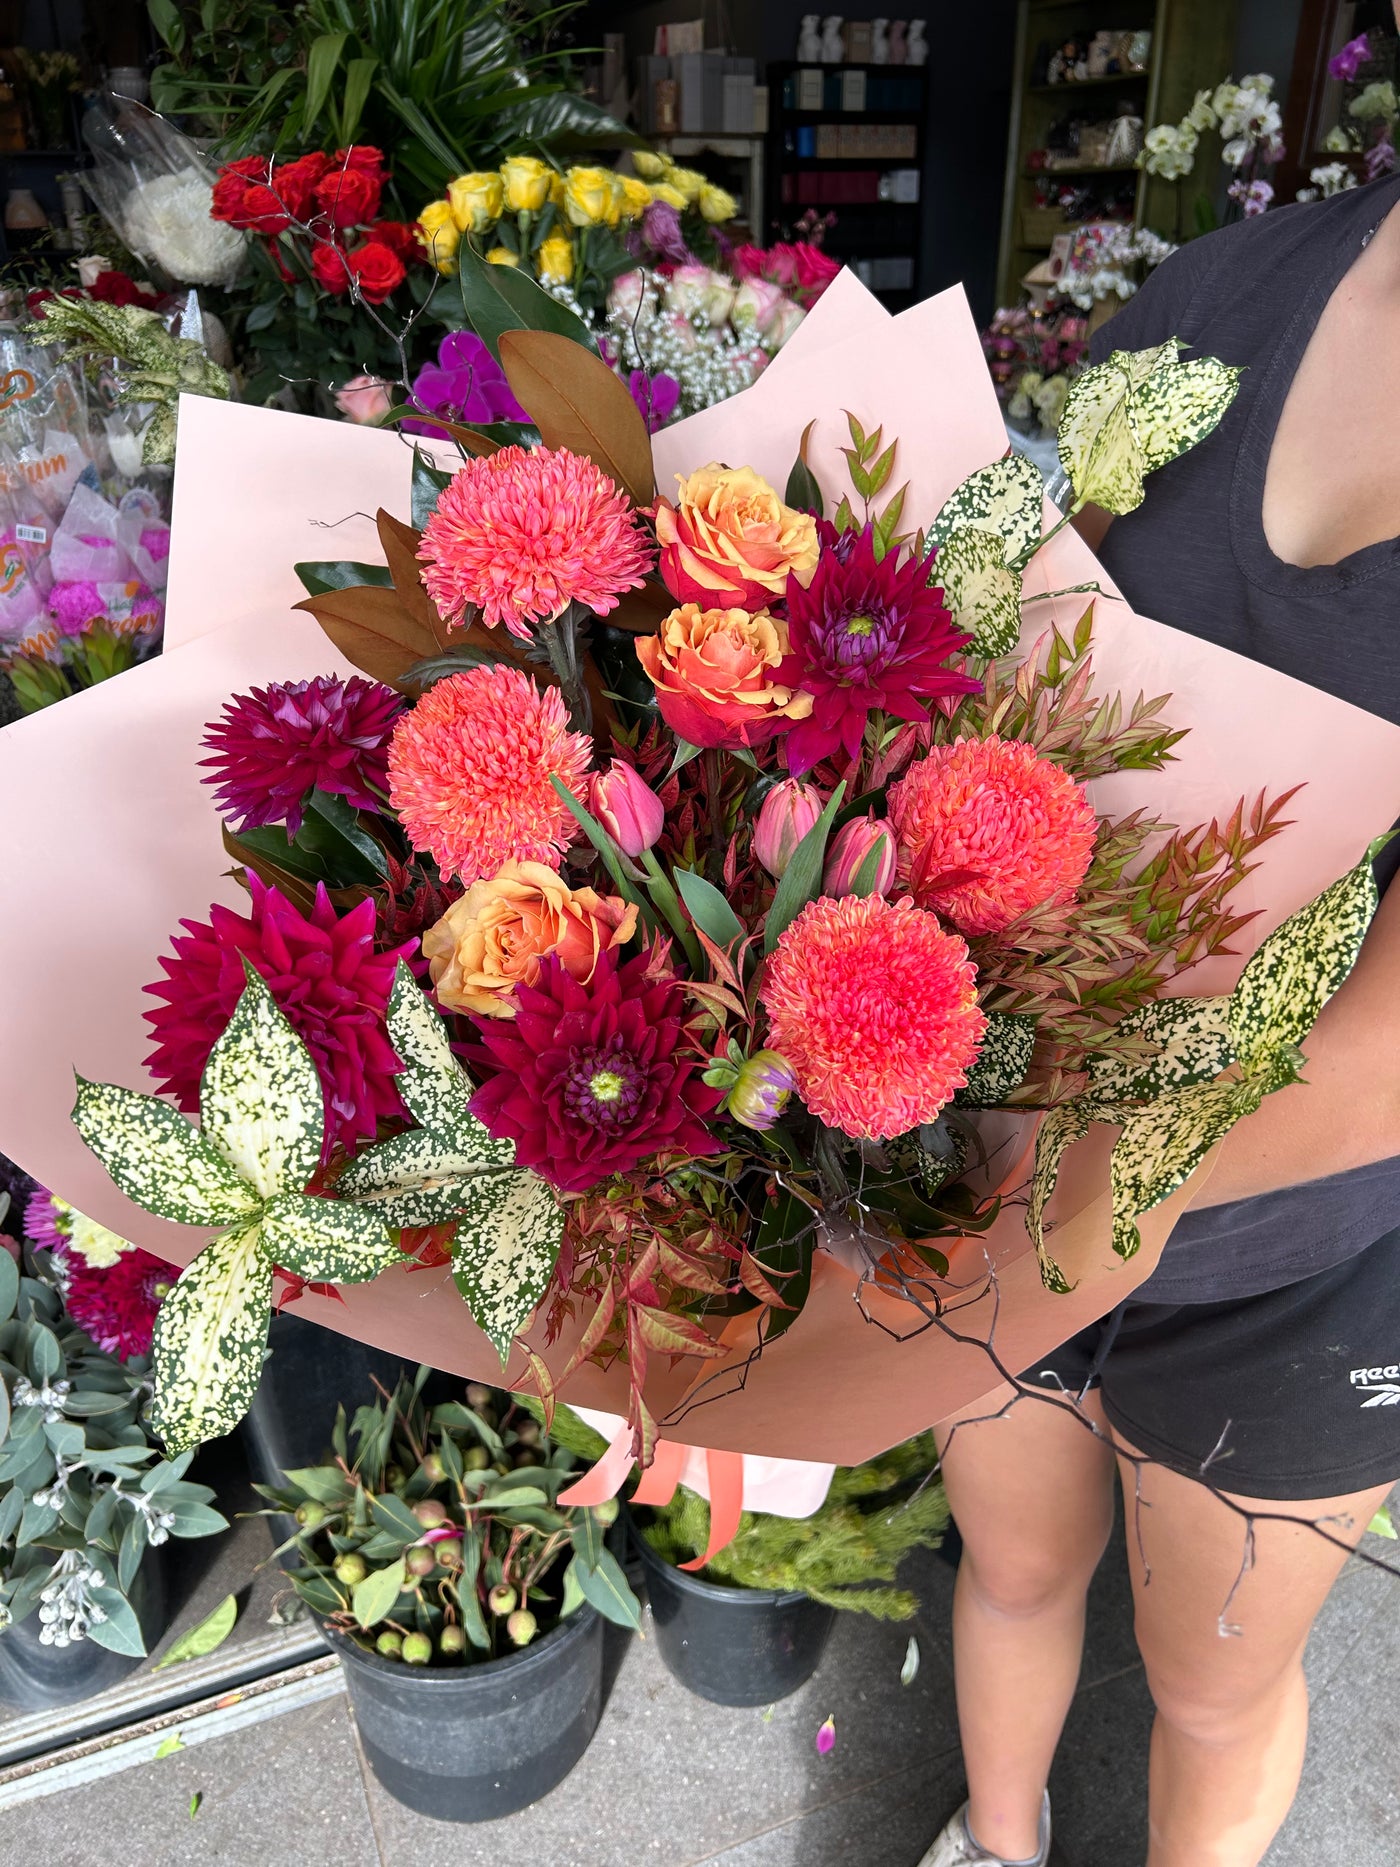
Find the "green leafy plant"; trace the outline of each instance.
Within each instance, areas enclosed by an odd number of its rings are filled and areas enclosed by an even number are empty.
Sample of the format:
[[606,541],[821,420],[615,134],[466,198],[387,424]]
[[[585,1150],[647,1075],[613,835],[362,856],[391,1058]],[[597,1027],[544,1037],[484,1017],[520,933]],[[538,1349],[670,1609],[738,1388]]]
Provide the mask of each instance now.
[[471,1383],[462,1399],[428,1403],[422,1394],[431,1371],[424,1366],[378,1402],[358,1407],[348,1427],[343,1407],[338,1411],[330,1461],[287,1473],[284,1487],[257,1487],[278,1511],[294,1513],[298,1528],[290,1543],[305,1560],[288,1578],[306,1605],[363,1649],[411,1665],[457,1666],[504,1656],[548,1632],[587,1602],[619,1626],[639,1627],[639,1605],[604,1537],[619,1507],[561,1508],[557,1499],[574,1466],[574,1455],[510,1395]]
[[41,1275],[42,1257],[24,1274],[8,1251],[0,1253],[0,1630],[38,1612],[42,1643],[61,1648],[85,1638],[118,1653],[140,1657],[147,1650],[130,1594],[146,1551],[174,1537],[205,1537],[228,1527],[212,1505],[213,1491],[184,1477],[193,1454],[161,1458],[144,1419],[150,1377],[144,1360],[122,1360],[97,1348],[66,1316],[59,1290]]
[[[825,1605],[891,1620],[907,1620],[919,1606],[913,1592],[893,1586],[901,1561],[916,1548],[938,1548],[950,1515],[942,1487],[935,1477],[937,1454],[932,1435],[925,1433],[858,1467],[837,1468],[827,1499],[811,1517],[800,1519],[744,1511],[736,1537],[701,1572],[705,1579],[742,1588],[801,1591]],[[710,1515],[708,1502],[682,1487],[670,1504],[649,1514],[640,1525],[647,1542],[662,1559],[675,1565],[691,1559],[708,1547]]]

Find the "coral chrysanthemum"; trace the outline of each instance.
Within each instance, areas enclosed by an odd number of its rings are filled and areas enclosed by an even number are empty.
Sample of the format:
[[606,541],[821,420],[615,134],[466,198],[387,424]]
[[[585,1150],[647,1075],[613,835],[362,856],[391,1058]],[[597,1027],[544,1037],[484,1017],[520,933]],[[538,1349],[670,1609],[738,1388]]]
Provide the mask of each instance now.
[[173,1266],[139,1248],[132,1248],[107,1269],[93,1269],[74,1254],[66,1257],[63,1300],[70,1319],[104,1351],[124,1359],[151,1353],[153,1327],[161,1303],[179,1275]]
[[491,663],[437,681],[395,728],[388,759],[390,798],[415,849],[430,851],[444,875],[458,875],[467,885],[495,873],[509,860],[555,863],[576,833],[576,823],[550,782],[555,775],[583,802],[592,747],[588,735],[569,731],[564,701],[555,687],[542,692],[524,672]]
[[934,917],[908,903],[892,904],[874,894],[868,897],[822,898],[808,904],[783,933],[769,961],[760,997],[771,1026],[771,1041],[792,1066],[802,1098],[814,1115],[854,1137],[887,1139],[933,1119],[966,1079],[965,1071],[976,1056],[987,1024],[976,1000],[976,974],[963,940],[942,930]]
[[979,690],[980,682],[945,665],[950,655],[967,646],[971,639],[957,630],[937,588],[928,588],[931,559],[910,556],[901,567],[897,550],[876,559],[871,527],[837,537],[831,525],[822,522],[823,549],[814,575],[806,586],[794,575],[786,585],[790,652],[777,678],[813,696],[813,711],[787,733],[783,747],[790,772],[798,776],[840,750],[856,757],[869,713],[877,708],[905,720],[925,719],[930,699]]
[[591,461],[564,449],[508,447],[466,463],[444,490],[423,531],[419,552],[425,586],[440,614],[450,625],[464,622],[467,609],[479,609],[482,623],[505,626],[519,638],[530,640],[531,624],[552,621],[574,600],[601,616],[614,608],[622,591],[643,586],[653,555],[626,495]]
[[682,1054],[686,1015],[682,989],[674,979],[649,977],[647,954],[619,964],[615,951],[603,950],[587,985],[576,981],[554,955],[543,960],[536,984],[518,986],[515,1021],[479,1020],[483,1043],[475,1061],[493,1072],[475,1094],[471,1107],[492,1134],[515,1141],[517,1165],[531,1167],[560,1192],[580,1192],[657,1155],[703,1156],[719,1152],[723,1145],[705,1123],[723,1095],[703,1083],[695,1062]]
[[1092,859],[1097,829],[1095,814],[1081,785],[1025,742],[963,739],[934,749],[889,790],[889,813],[897,834],[901,878],[920,906],[937,912],[967,935],[999,932],[1032,908],[1069,899],[1083,880]]
[[215,755],[200,762],[210,774],[203,781],[216,787],[220,810],[238,831],[269,824],[285,823],[289,837],[298,835],[305,796],[312,787],[343,796],[358,809],[379,810],[386,779],[386,747],[403,703],[399,695],[383,684],[355,676],[345,681],[330,677],[274,685],[232,697],[219,720],[211,724],[203,742]]
[[201,1073],[246,984],[244,957],[263,979],[317,1065],[325,1100],[325,1154],[338,1141],[349,1149],[374,1138],[380,1121],[407,1116],[394,1080],[401,1065],[389,1041],[384,1016],[397,962],[416,951],[416,941],[385,952],[375,952],[375,902],[370,898],[339,916],[321,885],[308,917],[276,889],[248,874],[253,910],[248,918],[215,904],[208,923],[181,922],[186,932],[173,938],[174,956],[159,960],[167,979],[144,989],[164,1003],[145,1014],[158,1043],[146,1062],[161,1089],[172,1094],[185,1112],[198,1111]]

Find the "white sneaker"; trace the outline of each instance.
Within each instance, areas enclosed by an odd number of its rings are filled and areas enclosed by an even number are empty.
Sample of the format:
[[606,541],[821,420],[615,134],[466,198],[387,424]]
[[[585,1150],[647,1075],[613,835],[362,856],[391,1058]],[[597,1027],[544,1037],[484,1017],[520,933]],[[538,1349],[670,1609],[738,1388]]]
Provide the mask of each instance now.
[[917,1867],[1047,1867],[1051,1841],[1050,1803],[1047,1791],[1042,1807],[1038,1850],[1032,1858],[1012,1862],[988,1852],[975,1842],[969,1832],[966,1821],[967,1803],[956,1813],[920,1861]]

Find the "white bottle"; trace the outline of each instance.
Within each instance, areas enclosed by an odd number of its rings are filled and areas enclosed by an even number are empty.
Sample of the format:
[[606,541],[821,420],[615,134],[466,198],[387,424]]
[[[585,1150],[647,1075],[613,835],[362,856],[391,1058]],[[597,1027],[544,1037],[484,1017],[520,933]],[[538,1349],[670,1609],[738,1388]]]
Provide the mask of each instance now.
[[818,13],[802,15],[800,30],[795,54],[797,62],[804,64],[812,64],[821,62],[822,52]]
[[842,33],[844,16],[831,15],[825,17],[822,22],[821,61],[828,64],[841,64],[844,59],[844,43]]
[[912,66],[923,66],[928,62],[929,48],[926,37],[926,19],[910,19],[908,31],[906,63]]
[[876,17],[872,22],[872,38],[871,63],[882,65],[889,63],[889,20],[885,17]]

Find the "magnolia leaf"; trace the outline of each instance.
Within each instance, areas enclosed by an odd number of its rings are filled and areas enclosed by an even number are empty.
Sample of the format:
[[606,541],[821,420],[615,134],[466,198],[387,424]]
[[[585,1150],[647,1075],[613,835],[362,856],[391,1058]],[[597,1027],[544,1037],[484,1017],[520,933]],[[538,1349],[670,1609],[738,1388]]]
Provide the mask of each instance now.
[[1132,1112],[1117,1110],[1124,1127],[1112,1155],[1110,1182],[1113,1195],[1113,1248],[1123,1258],[1131,1257],[1142,1243],[1135,1221],[1179,1187],[1209,1151],[1241,1117],[1258,1107],[1263,1093],[1260,1083],[1228,1081],[1193,1084]]
[[123,1193],[154,1215],[185,1224],[228,1224],[256,1212],[259,1201],[230,1165],[185,1117],[162,1100],[115,1085],[92,1083],[80,1077],[72,1121]]
[[309,1280],[349,1283],[369,1281],[401,1256],[380,1215],[344,1201],[287,1192],[270,1201],[263,1214],[262,1231],[265,1248],[275,1263]]
[[563,1214],[549,1185],[531,1171],[482,1177],[470,1189],[453,1248],[453,1275],[459,1290],[471,1309],[474,1320],[491,1341],[504,1365],[515,1334],[526,1324],[544,1294],[557,1257],[563,1230]]
[[1086,1135],[1095,1118],[1094,1106],[1080,1098],[1049,1110],[1037,1133],[1034,1169],[1030,1185],[1026,1221],[1027,1229],[1036,1249],[1044,1285],[1055,1293],[1066,1294],[1072,1289],[1063,1272],[1044,1246],[1044,1214],[1055,1186],[1062,1157],[1067,1150]]
[[203,1657],[217,1649],[231,1633],[237,1619],[238,1607],[236,1596],[231,1594],[223,1599],[213,1611],[173,1643],[151,1670],[157,1670]]
[[417,555],[422,533],[381,508],[376,511],[376,526],[393,586],[405,610],[416,624],[433,632],[440,646],[447,647],[452,638],[430,597],[422,580],[423,567]]
[[352,1588],[352,1610],[361,1629],[369,1629],[392,1613],[399,1596],[404,1590],[406,1578],[406,1560],[400,1556],[385,1568],[371,1571]]
[[424,1129],[399,1134],[360,1155],[347,1165],[336,1183],[336,1196],[354,1200],[383,1223],[395,1226],[428,1226],[451,1220],[463,1210],[472,1182],[484,1173],[497,1175],[508,1170],[514,1151],[512,1142],[491,1144],[506,1149],[508,1160],[485,1163],[478,1153],[462,1154]]
[[650,505],[655,491],[651,441],[643,416],[622,380],[593,352],[555,331],[537,330],[504,330],[499,339],[500,360],[513,393],[530,415],[547,447],[564,447],[595,462],[639,508]]
[[150,1418],[152,1425],[173,1455],[230,1431],[246,1414],[259,1383],[269,1329],[273,1268],[261,1251],[257,1226],[227,1232],[207,1246],[181,1274],[156,1315],[152,1349],[155,1389]]
[[1059,454],[1080,503],[1091,502],[1119,515],[1135,509],[1144,496],[1143,476],[1186,452],[1213,431],[1237,394],[1240,371],[1209,357],[1180,363],[1181,340],[1172,338],[1162,345],[1142,352],[1114,352],[1105,363],[1081,373],[1067,396],[1059,430]]
[[986,1030],[976,1059],[967,1072],[967,1082],[954,1098],[959,1105],[974,1107],[992,1107],[1003,1103],[1023,1081],[1029,1067],[1036,1034],[1036,1021],[1032,1018],[1008,1014],[988,1013]]
[[401,687],[406,670],[438,651],[438,636],[428,623],[407,610],[395,589],[363,585],[304,598],[293,607],[311,613],[336,648],[355,666],[370,677]]
[[1005,542],[1008,560],[1028,556],[1041,540],[1046,489],[1039,469],[1025,456],[1014,453],[971,474],[955,490],[943,506],[928,533],[928,543],[941,547],[956,533],[969,525],[998,536]]
[[1245,968],[1228,1003],[1230,1033],[1238,1056],[1247,1069],[1263,1068],[1278,1051],[1297,1045],[1312,1027],[1323,1006],[1351,972],[1379,900],[1372,865],[1375,855],[1386,839],[1378,839],[1354,867],[1287,920],[1264,941]]
[[320,1160],[324,1129],[324,1103],[319,1075],[311,1056],[277,1004],[264,981],[245,959],[246,984],[231,1018],[210,1054],[201,1082],[201,1134],[264,1200],[284,1190],[300,1191],[310,1179]]
[[1109,1054],[1091,1060],[1089,1074],[1092,1093],[1125,1101],[1151,1101],[1188,1086],[1213,1080],[1236,1059],[1229,1027],[1230,1000],[1225,997],[1208,998],[1178,998],[1158,1000],[1128,1013],[1115,1027],[1115,1034],[1140,1036],[1159,1047],[1148,1062],[1132,1062]]
[[404,1067],[395,1081],[403,1100],[420,1125],[457,1153],[481,1166],[514,1164],[514,1143],[495,1139],[468,1107],[475,1085],[452,1052],[445,1022],[433,1007],[408,966],[401,960],[398,964],[387,1010],[387,1026],[390,1039]]
[[441,494],[447,487],[454,476],[451,470],[440,467],[414,442],[411,477],[410,506],[413,527],[421,530],[435,511]]
[[959,529],[938,551],[932,574],[959,629],[972,637],[972,652],[989,660],[1009,653],[1016,647],[1021,631],[1021,578],[1007,566],[1005,540],[976,526]]

